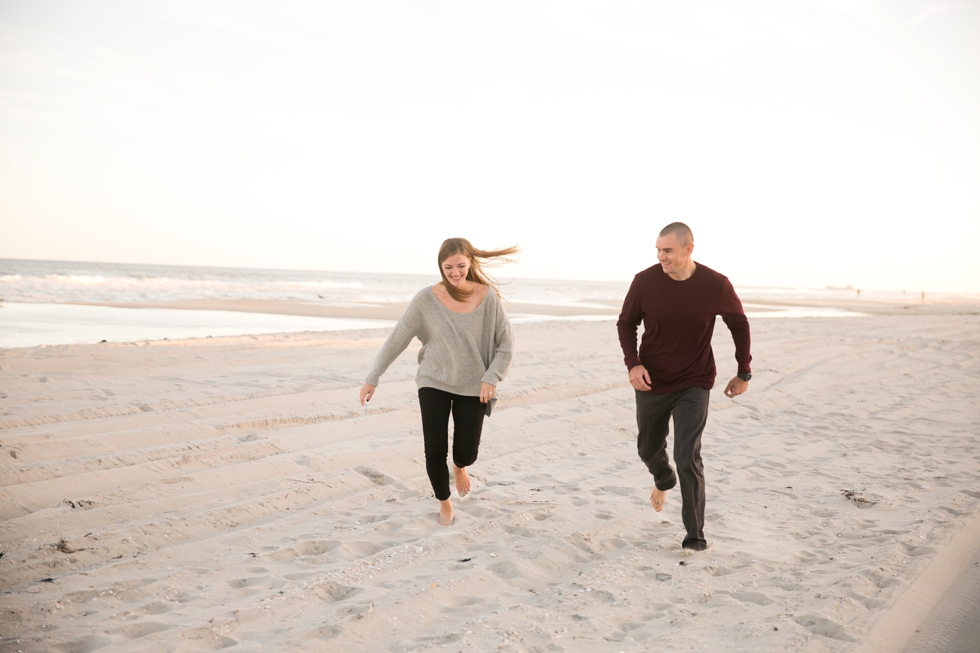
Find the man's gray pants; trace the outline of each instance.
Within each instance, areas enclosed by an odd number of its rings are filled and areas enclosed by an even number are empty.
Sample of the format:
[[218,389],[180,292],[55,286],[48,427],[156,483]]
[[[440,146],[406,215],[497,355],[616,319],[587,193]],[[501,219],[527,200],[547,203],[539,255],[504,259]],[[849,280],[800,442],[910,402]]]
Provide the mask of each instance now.
[[[710,391],[699,387],[692,387],[680,391],[661,394],[636,391],[638,435],[637,446],[639,456],[654,477],[655,487],[664,491],[671,489],[679,482],[682,500],[682,517],[687,533],[683,545],[705,544],[703,532],[705,500],[705,481],[701,454],[701,438],[707,419]],[[678,473],[671,468],[666,446],[671,415],[674,422],[674,438],[673,457]]]

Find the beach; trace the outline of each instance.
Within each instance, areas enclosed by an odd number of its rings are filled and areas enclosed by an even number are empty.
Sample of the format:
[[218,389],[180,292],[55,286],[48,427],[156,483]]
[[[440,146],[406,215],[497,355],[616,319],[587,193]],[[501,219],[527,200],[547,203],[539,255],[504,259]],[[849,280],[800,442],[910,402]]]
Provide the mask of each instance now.
[[[719,373],[703,444],[707,483],[706,552],[681,550],[680,494],[671,491],[662,514],[649,507],[650,477],[636,455],[634,403],[610,310],[593,309],[590,320],[515,321],[518,354],[484,432],[470,495],[454,499],[456,524],[441,528],[425,470],[414,374],[417,342],[389,369],[369,406],[359,406],[356,393],[389,328],[0,349],[0,652],[12,651],[728,651],[897,652],[922,629],[957,577],[966,577],[980,550],[980,308],[975,299],[922,304],[893,301],[832,305],[864,316],[752,320],[754,378],[746,395],[729,400],[720,392],[735,370],[731,336],[720,320],[713,339]],[[391,306],[366,311],[334,306],[333,317],[391,320],[398,316]],[[549,316],[545,306],[526,306],[512,312]],[[296,303],[266,309],[312,315]],[[582,315],[552,307],[552,318]],[[206,301],[195,308],[230,310]]]
[[[980,238],[980,2],[903,2],[387,2],[0,2],[0,653],[689,653],[980,653]],[[638,400],[645,458],[665,486],[672,477],[658,462],[665,404],[679,417],[679,483],[663,496],[638,452]],[[434,497],[446,494],[434,453],[447,406],[460,424],[458,458],[468,471],[449,470],[453,511]],[[616,323],[621,312],[646,338],[643,360],[655,398],[632,388]],[[387,370],[373,392],[364,384],[392,330],[420,334]],[[478,392],[494,406],[447,397]],[[718,375],[710,386],[709,336]],[[647,383],[630,352],[634,383]]]

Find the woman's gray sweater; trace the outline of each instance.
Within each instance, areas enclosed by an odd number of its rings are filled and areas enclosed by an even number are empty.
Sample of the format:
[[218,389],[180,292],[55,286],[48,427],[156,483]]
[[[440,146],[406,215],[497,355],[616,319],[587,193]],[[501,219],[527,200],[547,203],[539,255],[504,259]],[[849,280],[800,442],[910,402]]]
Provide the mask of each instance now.
[[416,380],[419,388],[429,387],[464,396],[479,396],[483,381],[495,386],[506,376],[513,356],[513,334],[509,321],[493,288],[489,288],[481,304],[470,313],[457,313],[445,307],[433,293],[431,287],[426,287],[414,297],[379,352],[365,382],[377,387],[381,376],[410,343],[413,337],[417,337],[423,345],[418,355],[419,366]]

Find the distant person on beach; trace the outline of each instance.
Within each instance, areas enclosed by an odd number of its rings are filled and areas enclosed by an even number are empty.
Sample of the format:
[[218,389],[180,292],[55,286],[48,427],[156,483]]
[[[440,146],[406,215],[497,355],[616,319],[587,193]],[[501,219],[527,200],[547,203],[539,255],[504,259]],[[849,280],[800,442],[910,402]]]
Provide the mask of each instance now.
[[416,336],[423,345],[418,355],[419,368],[416,377],[421,413],[427,474],[440,505],[439,524],[450,526],[454,518],[447,466],[449,417],[453,418],[453,470],[456,489],[461,498],[470,491],[470,480],[466,470],[477,458],[483,422],[496,399],[496,387],[505,378],[513,357],[513,333],[494,282],[482,270],[482,262],[501,260],[520,251],[516,247],[487,251],[476,249],[464,238],[452,238],[443,242],[437,256],[442,281],[416,294],[378,354],[360,392],[361,406],[372,398],[383,374]]
[[[657,513],[663,509],[668,491],[680,483],[683,522],[687,532],[682,548],[700,551],[708,547],[704,536],[705,482],[701,454],[701,437],[707,420],[710,389],[715,383],[716,371],[711,342],[716,316],[721,316],[733,335],[738,372],[724,390],[730,399],[747,391],[750,378],[750,329],[740,301],[728,278],[691,259],[694,241],[690,227],[676,221],[663,228],[656,242],[659,263],[637,274],[626,296],[617,326],[631,386],[635,389],[638,431],[637,446],[639,456],[655,479],[650,501]],[[677,472],[670,467],[666,443],[671,415],[674,423],[673,457]],[[641,321],[645,326],[638,350],[637,333]]]

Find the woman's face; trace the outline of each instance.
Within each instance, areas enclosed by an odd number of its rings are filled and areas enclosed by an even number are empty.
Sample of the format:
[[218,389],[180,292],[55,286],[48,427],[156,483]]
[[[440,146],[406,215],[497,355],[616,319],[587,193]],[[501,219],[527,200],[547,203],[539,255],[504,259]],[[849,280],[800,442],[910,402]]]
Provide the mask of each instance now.
[[451,256],[442,262],[441,267],[443,273],[451,285],[458,288],[465,282],[470,268],[470,259],[461,253]]

